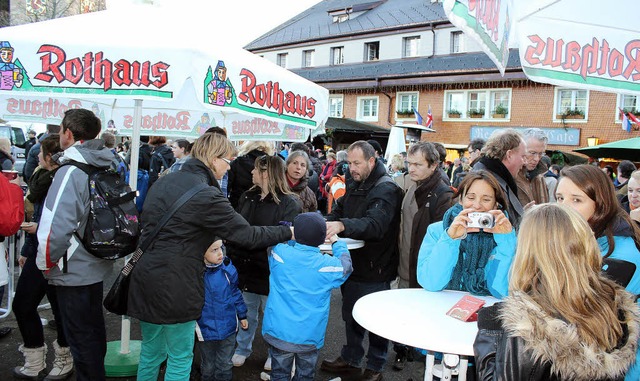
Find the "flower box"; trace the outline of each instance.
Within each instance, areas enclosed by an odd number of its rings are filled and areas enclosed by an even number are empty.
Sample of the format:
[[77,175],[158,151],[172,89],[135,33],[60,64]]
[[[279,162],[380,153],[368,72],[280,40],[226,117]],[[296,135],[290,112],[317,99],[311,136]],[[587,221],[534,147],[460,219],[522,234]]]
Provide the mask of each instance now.
[[502,119],[506,118],[506,114],[499,114],[495,113],[497,114],[492,114],[492,118],[497,119]]

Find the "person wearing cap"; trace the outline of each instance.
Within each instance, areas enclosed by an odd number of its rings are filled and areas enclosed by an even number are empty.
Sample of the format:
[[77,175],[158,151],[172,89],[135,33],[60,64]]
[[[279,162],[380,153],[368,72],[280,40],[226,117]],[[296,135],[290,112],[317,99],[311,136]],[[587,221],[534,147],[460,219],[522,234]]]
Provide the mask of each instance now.
[[28,138],[25,144],[24,150],[25,158],[27,157],[30,150],[37,142],[36,137],[36,132],[33,130],[29,130],[28,134]]
[[[14,50],[8,41],[0,41],[0,70],[3,79],[0,88],[2,90],[9,90],[13,88],[13,86],[18,87],[22,87],[23,79],[22,69],[12,62],[13,58]],[[9,80],[4,79],[9,76]]]
[[325,220],[319,213],[309,212],[296,216],[293,223],[295,240],[279,244],[269,250],[269,261],[270,275],[269,279],[270,291],[264,314],[262,333],[265,340],[271,347],[272,365],[271,380],[290,379],[293,363],[295,358],[295,379],[313,381],[315,374],[315,370],[319,349],[323,347],[330,307],[331,290],[342,285],[352,272],[351,257],[346,245],[335,234],[330,237],[333,255],[324,255],[318,247],[325,242],[326,230]]
[[207,86],[208,100],[210,104],[222,106],[231,103],[231,93],[232,89],[230,85],[227,81],[227,69],[223,61],[219,60],[216,66],[214,76]]
[[375,155],[376,159],[381,161],[384,164],[386,164],[386,160],[384,158],[384,152],[379,142],[375,140],[371,139],[366,141],[373,147],[375,151]]

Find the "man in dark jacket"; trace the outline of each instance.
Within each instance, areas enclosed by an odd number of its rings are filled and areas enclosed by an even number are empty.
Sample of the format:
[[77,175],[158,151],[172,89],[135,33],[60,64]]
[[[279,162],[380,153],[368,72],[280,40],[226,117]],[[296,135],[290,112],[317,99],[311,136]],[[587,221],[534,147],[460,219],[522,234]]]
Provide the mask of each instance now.
[[[408,175],[411,180],[411,184],[408,188],[402,202],[399,241],[399,251],[400,257],[398,271],[399,279],[398,288],[420,288],[417,279],[416,273],[419,250],[428,226],[432,223],[441,221],[445,212],[452,206],[452,200],[453,192],[438,172],[439,164],[439,155],[432,143],[428,142],[420,142],[410,146],[408,154]],[[407,359],[411,353],[409,347],[396,343],[393,348],[397,353],[393,368],[397,370],[402,370]]]
[[28,138],[26,142],[25,143],[25,148],[24,146],[25,157],[27,157],[28,153],[33,146],[37,143],[36,134],[37,133],[33,130],[29,130],[28,134]]
[[473,170],[486,170],[492,173],[500,185],[504,192],[509,204],[505,206],[508,212],[509,219],[513,226],[517,228],[524,212],[524,207],[521,203],[518,197],[518,188],[515,180],[519,172],[523,167],[526,154],[526,143],[520,134],[515,129],[504,129],[500,130],[496,130],[488,139],[483,149],[483,155],[479,161],[474,165]]
[[[341,288],[343,300],[342,317],[345,322],[346,338],[347,342],[338,358],[332,361],[324,360],[320,369],[335,373],[349,373],[360,372],[360,364],[364,355],[362,348],[365,331],[354,319],[352,315],[353,306],[358,299],[370,293],[390,289],[390,282],[397,276],[398,252],[397,242],[402,191],[387,174],[383,163],[376,161],[374,148],[366,141],[357,141],[350,146],[347,153],[351,179],[347,180],[346,194],[336,202],[331,214],[327,215],[327,237],[337,234],[344,237],[365,241],[365,246],[352,251],[354,272]],[[387,356],[388,340],[369,332],[369,345],[366,368],[361,380],[381,380]]]

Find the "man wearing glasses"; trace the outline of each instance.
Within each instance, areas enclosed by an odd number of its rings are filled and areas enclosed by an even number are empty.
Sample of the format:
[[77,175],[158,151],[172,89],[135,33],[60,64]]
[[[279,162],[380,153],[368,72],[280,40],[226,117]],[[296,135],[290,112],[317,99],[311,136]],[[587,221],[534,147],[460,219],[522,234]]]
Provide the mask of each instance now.
[[549,201],[549,195],[547,186],[543,176],[547,170],[546,166],[540,161],[545,154],[548,138],[544,131],[538,128],[529,128],[524,131],[523,136],[526,143],[526,151],[524,165],[516,178],[516,182],[518,187],[518,197],[522,205],[526,208],[531,205],[545,203]]

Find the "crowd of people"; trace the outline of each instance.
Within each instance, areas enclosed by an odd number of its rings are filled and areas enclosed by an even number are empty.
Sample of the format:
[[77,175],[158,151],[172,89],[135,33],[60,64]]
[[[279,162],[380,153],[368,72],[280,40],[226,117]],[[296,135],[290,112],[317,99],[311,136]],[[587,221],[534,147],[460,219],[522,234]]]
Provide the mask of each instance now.
[[[444,145],[418,141],[385,163],[379,141],[357,141],[341,152],[318,150],[309,144],[294,143],[277,150],[271,142],[251,141],[237,149],[221,128],[213,127],[193,142],[159,136],[143,137],[139,148],[117,143],[114,135],[101,131],[100,120],[88,109],[67,110],[60,126],[53,126],[28,150],[39,162],[25,167],[27,217],[21,228],[27,234],[19,262],[22,267],[13,305],[23,343],[19,348],[26,361],[12,370],[16,378],[62,380],[75,372],[77,380],[105,380],[106,336],[102,304],[103,282],[115,262],[95,257],[83,245],[81,235],[88,221],[89,197],[87,174],[69,161],[110,169],[128,177],[132,149],[138,149],[138,167],[149,179],[141,209],[141,241],[159,231],[131,273],[127,315],[139,319],[142,335],[138,380],[156,380],[163,365],[166,380],[188,380],[191,373],[196,342],[200,342],[202,380],[232,380],[234,367],[241,367],[252,353],[258,325],[269,350],[261,355],[272,380],[313,380],[327,325],[331,289],[341,288],[341,315],[346,327],[341,352],[319,363],[323,371],[364,381],[382,381],[391,342],[360,326],[351,313],[358,298],[394,287],[460,291],[500,299],[500,303],[480,310],[472,371],[481,379],[510,380],[639,380],[640,367],[637,363],[640,317],[636,297],[640,292],[640,173],[631,162],[621,162],[614,177],[613,169],[584,164],[559,168],[546,155],[547,137],[541,129],[499,129],[486,140],[470,140],[467,155],[448,162]],[[47,347],[37,309],[46,294],[57,324],[53,369],[46,370]],[[396,357],[391,367],[400,371],[420,350],[392,342]],[[162,225],[162,221],[180,197],[195,187],[202,187]],[[606,261],[634,269],[628,278],[607,269]],[[350,251],[338,237],[364,241],[364,246]],[[330,242],[333,255],[322,254],[318,246]]]

